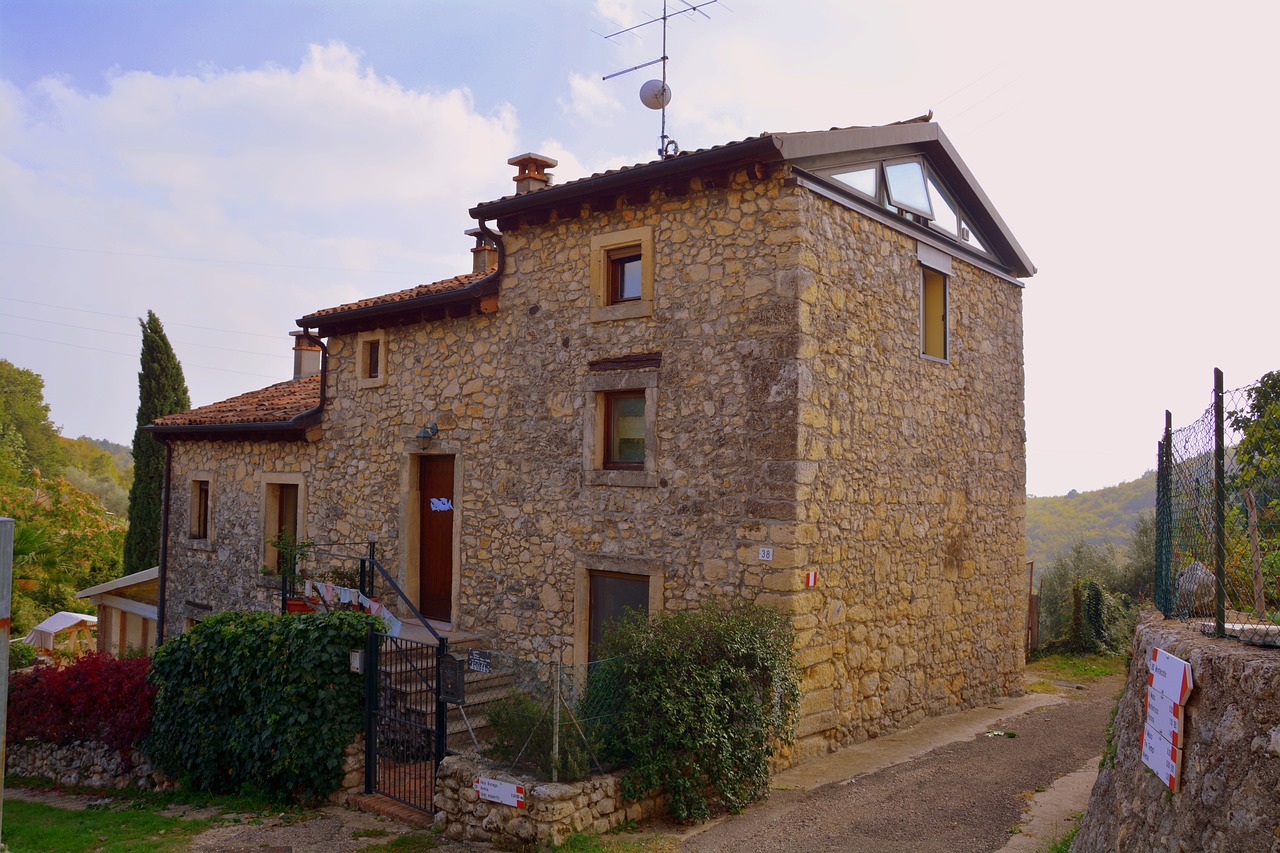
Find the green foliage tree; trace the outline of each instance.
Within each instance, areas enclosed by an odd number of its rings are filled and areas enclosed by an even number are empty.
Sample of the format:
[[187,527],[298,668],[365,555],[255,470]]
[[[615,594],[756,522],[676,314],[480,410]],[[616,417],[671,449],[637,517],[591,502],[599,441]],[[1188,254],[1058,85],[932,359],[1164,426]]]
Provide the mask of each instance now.
[[139,320],[142,332],[141,367],[139,374],[139,403],[136,429],[133,443],[134,477],[128,504],[129,527],[124,550],[124,573],[128,574],[155,566],[159,560],[164,458],[163,446],[142,429],[160,417],[190,409],[190,399],[181,366],[165,334],[162,324],[153,311],[148,311],[147,320]]
[[117,457],[103,447],[97,442],[84,436],[73,440],[63,437],[59,439],[66,456],[68,468],[74,468],[93,478],[109,478],[126,490],[130,484],[127,465],[122,468]]
[[125,520],[105,511],[98,499],[76,488],[64,478],[46,478],[30,472],[18,480],[0,481],[0,504],[5,514],[15,519],[13,630],[15,635],[24,633],[42,619],[59,610],[89,611],[91,605],[73,597],[78,590],[119,576],[122,546],[125,533]]
[[1231,427],[1241,432],[1242,438],[1235,449],[1236,477],[1235,488],[1252,488],[1280,500],[1280,369],[1266,374],[1248,391],[1249,403],[1245,409],[1228,413],[1227,418]]
[[44,381],[37,373],[17,367],[7,360],[0,360],[0,445],[7,448],[0,455],[7,459],[13,451],[14,441],[2,436],[11,429],[21,437],[22,454],[19,458],[21,471],[35,467],[47,476],[57,476],[66,462],[57,428],[50,421],[49,408],[44,399]]
[[793,649],[794,631],[788,618],[768,608],[749,605],[730,608],[708,606],[698,610],[663,613],[651,620],[643,614],[630,613],[605,640],[606,654],[615,657],[619,682],[617,722],[609,730],[612,742],[609,750],[630,760],[623,777],[623,794],[634,799],[659,789],[671,795],[670,810],[679,820],[705,820],[715,809],[736,812],[768,793],[770,759],[777,745],[791,743],[798,709],[799,677]]

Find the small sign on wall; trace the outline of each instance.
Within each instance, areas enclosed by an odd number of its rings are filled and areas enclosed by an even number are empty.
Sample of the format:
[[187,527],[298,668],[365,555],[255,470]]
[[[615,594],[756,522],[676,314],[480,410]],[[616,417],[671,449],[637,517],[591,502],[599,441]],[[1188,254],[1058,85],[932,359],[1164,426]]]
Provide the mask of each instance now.
[[1185,716],[1184,706],[1174,702],[1163,694],[1149,687],[1144,702],[1147,725],[1155,729],[1172,746],[1181,748],[1184,746]]
[[805,574],[805,586],[808,588],[816,587],[818,574],[817,571],[807,571]]
[[517,784],[479,776],[472,787],[481,799],[518,808],[525,808],[525,786]]
[[1179,791],[1180,769],[1182,761],[1183,750],[1168,743],[1149,723],[1144,729],[1140,737],[1143,763],[1154,772],[1171,791],[1175,792]]

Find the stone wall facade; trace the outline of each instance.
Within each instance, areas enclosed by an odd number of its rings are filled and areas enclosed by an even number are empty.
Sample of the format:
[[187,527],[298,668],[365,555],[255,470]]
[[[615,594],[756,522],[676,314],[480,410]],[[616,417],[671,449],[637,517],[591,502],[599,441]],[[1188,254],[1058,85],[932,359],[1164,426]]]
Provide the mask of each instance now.
[[[484,762],[453,756],[442,761],[436,785],[436,826],[447,839],[458,841],[494,843],[500,845],[561,844],[574,832],[602,833],[630,822],[638,822],[658,814],[663,804],[657,797],[628,803],[621,797],[619,777],[612,774],[599,775],[577,783],[557,783],[541,782],[498,771]],[[474,788],[474,782],[481,776],[524,786],[526,792],[525,807],[521,808],[481,800]]]
[[[1019,691],[1022,656],[1024,474],[1020,287],[956,257],[951,274],[951,358],[943,363],[919,356],[920,264],[917,239],[804,189],[782,167],[733,171],[714,185],[691,184],[539,221],[503,224],[506,263],[497,310],[329,337],[326,403],[320,438],[309,442],[174,441],[167,633],[212,610],[277,606],[275,581],[262,575],[265,494],[273,480],[299,483],[303,537],[327,543],[376,539],[379,557],[411,596],[418,596],[420,427],[434,421],[441,428],[427,453],[452,458],[456,482],[452,627],[525,658],[586,662],[591,578],[600,572],[646,579],[650,611],[686,609],[711,601],[760,601],[793,614],[806,691],[794,760],[900,728],[924,717]],[[653,243],[651,298],[626,316],[599,310],[592,284],[593,240],[640,232]],[[601,392],[610,388],[644,388],[651,402],[645,471],[601,471],[594,460]],[[201,477],[211,481],[213,531],[208,541],[190,541],[184,488]],[[386,366],[375,382],[357,375],[361,345],[377,335]],[[660,353],[660,366],[601,371],[593,361]],[[803,586],[810,570],[819,572],[816,588]]]
[[[1114,758],[1101,769],[1072,849],[1080,853],[1168,851],[1214,853],[1280,850],[1280,650],[1250,646],[1231,640],[1206,637],[1184,623],[1149,615],[1136,631],[1127,682],[1114,721]],[[1161,648],[1191,664],[1194,687],[1185,707],[1186,735],[1179,790],[1173,793],[1142,761],[1139,740],[1147,718],[1144,703],[1148,678],[1147,662],[1153,648]]]
[[169,779],[162,771],[153,767],[145,755],[135,750],[127,762],[119,751],[98,742],[80,741],[65,745],[52,744],[39,741],[22,741],[8,744],[5,751],[6,772],[13,775],[43,779],[58,785],[78,785],[96,788],[118,789],[132,786],[141,790],[162,790],[178,786],[177,782]]

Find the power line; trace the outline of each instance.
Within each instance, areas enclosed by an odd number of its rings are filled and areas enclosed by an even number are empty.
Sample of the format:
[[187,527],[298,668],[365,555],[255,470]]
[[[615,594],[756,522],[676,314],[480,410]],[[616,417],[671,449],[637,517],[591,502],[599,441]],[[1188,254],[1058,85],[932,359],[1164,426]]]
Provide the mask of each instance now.
[[[133,359],[138,357],[136,353],[125,353],[77,344],[52,340],[45,338],[24,335],[16,333],[6,333],[6,337],[19,338],[60,346],[71,347],[120,356]],[[217,371],[277,381],[283,381],[277,376],[270,376],[225,368],[194,364],[185,364],[184,370],[189,368],[193,369]]]
[[[100,329],[72,324],[27,317],[0,312],[0,317],[5,317],[87,331],[102,334],[106,334],[138,339],[141,334],[136,332],[122,332]],[[284,358],[289,357],[284,353],[266,353],[254,351],[249,351],[183,341],[176,341],[172,343],[193,347],[272,358]]]
[[0,245],[114,256],[201,263],[249,266],[314,271],[411,276],[416,274],[400,271],[356,269],[263,262],[165,255],[42,244],[0,240]]
[[[51,308],[62,311],[76,311],[104,316],[137,321],[141,318],[131,315],[124,315],[68,306],[62,306],[0,295],[0,299]],[[231,334],[268,338],[277,341],[281,336],[273,334],[256,333],[179,323],[165,323],[166,326],[182,327]]]

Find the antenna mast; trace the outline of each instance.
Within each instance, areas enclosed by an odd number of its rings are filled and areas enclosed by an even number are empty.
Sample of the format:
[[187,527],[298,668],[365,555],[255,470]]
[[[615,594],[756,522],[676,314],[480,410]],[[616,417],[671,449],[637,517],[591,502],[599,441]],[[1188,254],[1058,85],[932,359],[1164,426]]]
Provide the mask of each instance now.
[[603,80],[608,80],[639,69],[662,63],[661,80],[650,80],[643,84],[640,91],[641,102],[647,107],[661,111],[661,133],[658,150],[659,156],[664,159],[676,156],[679,152],[679,145],[666,133],[666,107],[671,99],[671,90],[667,83],[667,23],[669,19],[679,15],[696,13],[709,19],[708,15],[700,9],[718,2],[720,0],[705,0],[699,3],[691,3],[686,0],[679,0],[686,7],[672,12],[668,11],[668,0],[663,0],[662,16],[615,32],[603,37],[609,40],[660,21],[662,25],[662,51],[659,58],[604,76]]

